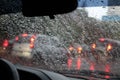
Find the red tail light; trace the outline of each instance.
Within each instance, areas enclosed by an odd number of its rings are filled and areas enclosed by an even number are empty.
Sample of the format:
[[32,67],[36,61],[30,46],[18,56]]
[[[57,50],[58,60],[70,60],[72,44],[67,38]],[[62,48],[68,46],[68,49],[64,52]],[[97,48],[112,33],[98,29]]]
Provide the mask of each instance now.
[[73,51],[74,48],[71,46],[69,48],[70,51]]
[[3,47],[8,47],[9,44],[8,40],[4,40],[3,45]]
[[33,35],[30,39],[30,48],[34,48],[35,36]]
[[105,38],[100,38],[99,40],[100,42],[104,42],[105,40]]
[[19,39],[18,35],[17,37],[16,35],[15,40],[18,41]]
[[36,38],[31,37],[30,39],[30,43],[34,43],[35,39]]
[[23,36],[21,37],[27,37],[29,35],[25,33],[21,35]]
[[109,44],[108,43],[106,51],[107,50],[108,51],[112,50],[112,46],[113,45]]
[[81,53],[82,49],[82,47],[78,47],[77,50],[78,53]]
[[32,43],[30,43],[30,48],[34,48],[34,44]]
[[94,43],[91,45],[92,49],[95,49],[96,48],[96,44]]

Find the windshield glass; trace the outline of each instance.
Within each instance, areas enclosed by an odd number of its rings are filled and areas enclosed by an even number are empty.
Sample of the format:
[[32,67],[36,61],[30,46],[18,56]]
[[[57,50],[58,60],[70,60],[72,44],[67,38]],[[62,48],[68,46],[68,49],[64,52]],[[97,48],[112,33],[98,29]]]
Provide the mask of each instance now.
[[[78,8],[74,11],[67,14],[55,15],[55,19],[51,19],[47,16],[39,17],[24,17],[21,12],[2,15],[0,15],[0,48],[0,56],[12,62],[13,64],[18,65],[30,66],[32,67],[55,71],[62,70],[75,70],[73,71],[79,70],[77,71],[84,70],[89,70],[93,71],[95,70],[114,73],[115,74],[120,74],[120,10],[120,6],[106,6],[110,4],[115,0],[78,0],[79,3]],[[22,34],[25,33],[28,35],[33,33],[35,34],[35,38],[34,36],[26,37],[21,37],[15,38],[19,35],[17,34]],[[17,41],[24,44],[17,44],[16,45],[16,40],[19,40]],[[92,6],[94,1],[94,4],[95,6]],[[96,5],[95,4],[100,4],[99,6]],[[26,57],[26,52],[28,57],[30,58]],[[44,37],[40,37],[40,35],[42,36]]]
[[31,36],[27,36],[23,37],[24,36],[17,36],[15,39],[19,38],[18,39],[17,41],[16,39],[16,43],[29,43],[30,41]]

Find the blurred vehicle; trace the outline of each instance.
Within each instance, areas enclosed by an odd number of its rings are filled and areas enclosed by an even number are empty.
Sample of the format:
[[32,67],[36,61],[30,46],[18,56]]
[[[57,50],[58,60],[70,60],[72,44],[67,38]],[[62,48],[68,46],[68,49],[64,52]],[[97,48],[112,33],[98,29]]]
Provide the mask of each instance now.
[[84,56],[84,58],[89,56],[90,48],[90,47],[85,44],[81,44],[81,45],[78,43],[74,43],[70,45],[69,48],[68,48],[71,53],[72,58],[73,57],[80,56],[83,58]]
[[120,47],[119,49],[120,43],[120,41],[115,40],[107,38],[99,38],[95,43],[91,44],[91,49],[94,56],[96,56],[96,60],[98,57],[100,60],[100,57],[102,61],[104,59],[102,57],[106,58],[106,60],[109,59],[115,60],[115,56],[116,58],[118,55],[118,58],[120,54],[119,53]]
[[5,39],[3,42],[2,47],[2,49],[1,49],[3,52],[4,53],[10,54],[12,47],[13,47],[14,39],[10,40],[9,39]]
[[39,60],[37,61],[45,60],[43,61],[55,60],[56,58],[56,61],[60,59],[61,59],[61,61],[65,58],[67,58],[66,55],[67,57],[66,53],[67,55],[67,50],[63,47],[62,46],[60,43],[60,42],[57,38],[57,37],[52,36],[54,37],[38,34],[29,34],[23,33],[25,34],[21,34],[15,37],[15,39],[11,52],[12,55],[25,58]]
[[3,42],[3,49],[6,49],[8,47],[9,43],[9,42],[6,38]]

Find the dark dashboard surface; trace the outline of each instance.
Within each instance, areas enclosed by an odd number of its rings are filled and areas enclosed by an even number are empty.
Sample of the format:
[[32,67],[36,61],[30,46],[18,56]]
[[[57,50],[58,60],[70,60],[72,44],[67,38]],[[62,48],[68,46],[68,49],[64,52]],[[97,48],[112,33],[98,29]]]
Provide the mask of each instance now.
[[[0,76],[1,74],[0,80],[94,80],[98,80],[98,78],[94,78],[94,76],[92,79],[88,79],[91,77],[89,76],[80,76],[79,78],[73,77],[69,75],[68,76],[61,74],[51,71],[49,71],[41,69],[30,67],[25,66],[15,65],[8,61],[4,59],[1,59],[0,57]],[[116,79],[106,79],[108,80],[120,80],[120,78],[114,78]],[[107,80],[105,79],[103,79],[99,78],[99,80]]]
[[0,58],[0,76],[1,74],[0,80],[70,80],[68,78],[60,74],[53,72],[52,72],[45,70],[35,68],[24,66],[19,66],[15,65],[8,61],[4,59]]

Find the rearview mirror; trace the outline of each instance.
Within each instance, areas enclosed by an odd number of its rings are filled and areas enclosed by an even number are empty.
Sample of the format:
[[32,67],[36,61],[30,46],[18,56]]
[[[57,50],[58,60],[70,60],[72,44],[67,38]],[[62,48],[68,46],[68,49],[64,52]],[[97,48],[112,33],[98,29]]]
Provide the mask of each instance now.
[[70,12],[76,9],[78,5],[78,1],[76,0],[22,0],[22,11],[23,15],[28,17],[37,16],[49,16],[58,14],[62,14]]

